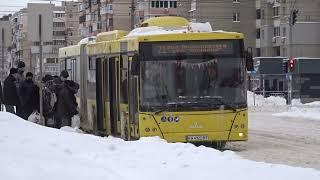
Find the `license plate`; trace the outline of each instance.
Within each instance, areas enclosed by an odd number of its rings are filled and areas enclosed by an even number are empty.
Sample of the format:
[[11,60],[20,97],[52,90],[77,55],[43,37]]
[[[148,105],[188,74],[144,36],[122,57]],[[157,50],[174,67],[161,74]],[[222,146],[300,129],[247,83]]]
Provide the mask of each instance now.
[[189,141],[201,141],[208,140],[208,136],[206,135],[193,135],[189,136],[186,136],[186,140]]

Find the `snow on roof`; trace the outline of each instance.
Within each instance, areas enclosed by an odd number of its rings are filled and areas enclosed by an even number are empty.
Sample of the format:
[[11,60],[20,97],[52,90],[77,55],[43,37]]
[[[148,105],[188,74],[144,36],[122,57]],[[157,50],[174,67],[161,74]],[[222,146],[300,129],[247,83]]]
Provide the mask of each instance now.
[[84,38],[79,41],[78,45],[84,44],[88,44],[90,42],[95,42],[96,38],[97,37],[94,36],[90,37]]
[[[136,28],[129,33],[126,37],[142,36],[151,35],[170,34],[182,33],[193,32],[213,32],[210,23],[206,22],[208,23],[189,23],[189,25],[185,27],[177,28],[173,28],[163,27],[153,26]],[[220,30],[218,31],[213,31],[216,32],[224,32]]]
[[225,180],[235,179],[240,180],[281,180],[285,179],[296,180],[306,179],[309,180],[320,180],[320,172],[313,169],[298,168],[289,166],[250,161],[242,158],[230,151],[221,152],[211,148],[207,148],[203,146],[197,147],[188,143],[168,143],[158,137],[142,138],[139,140],[130,142],[111,137],[106,138],[85,134],[74,133],[46,127],[40,126],[24,120],[12,114],[4,112],[0,112],[0,157],[1,161],[0,168],[0,180],[21,180],[25,179],[40,180],[68,180],[72,179],[81,180],[86,180],[90,179],[99,180],[111,179],[124,180],[146,180],[151,178],[155,180],[177,179],[186,180],[193,180],[197,179],[210,180],[214,179]]

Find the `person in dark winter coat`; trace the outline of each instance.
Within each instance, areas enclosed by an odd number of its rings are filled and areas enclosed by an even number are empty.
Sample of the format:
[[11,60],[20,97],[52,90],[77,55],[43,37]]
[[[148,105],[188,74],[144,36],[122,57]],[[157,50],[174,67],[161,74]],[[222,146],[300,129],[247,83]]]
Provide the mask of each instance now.
[[78,114],[77,107],[78,105],[76,101],[75,95],[79,89],[79,84],[75,83],[75,82],[70,80],[66,80],[69,76],[67,71],[62,71],[61,76],[62,83],[59,87],[59,90],[57,94],[56,112],[55,116],[56,124],[57,128],[61,128],[63,126],[71,126],[71,120],[74,115]]
[[19,91],[21,102],[21,117],[27,120],[28,118],[32,113],[32,112],[37,111],[39,112],[39,87],[33,83],[33,74],[30,72],[29,71],[26,75],[26,79],[22,82],[20,86]]
[[54,83],[53,78],[51,75],[47,75],[42,79],[43,87],[42,91],[43,105],[43,114],[45,121],[45,126],[48,126],[53,127],[54,125],[54,110],[55,104],[57,100],[55,92],[55,87]]
[[[21,95],[19,93],[20,85],[24,82],[25,78],[24,75],[25,67],[25,63],[23,61],[19,61],[17,66],[17,70],[18,72],[16,78],[16,86],[18,91],[18,95],[21,102],[22,101],[21,99]],[[21,106],[17,106],[16,108],[17,114],[18,116],[22,117],[22,108]]]
[[[1,108],[2,108],[3,100],[3,91],[1,81],[0,84],[0,104]],[[1,110],[2,110],[2,109],[1,109]]]
[[5,79],[3,89],[3,102],[6,108],[6,111],[11,113],[15,114],[14,106],[20,106],[20,102],[16,86],[16,80],[17,72],[18,72],[16,68],[12,68],[11,67],[9,76]]

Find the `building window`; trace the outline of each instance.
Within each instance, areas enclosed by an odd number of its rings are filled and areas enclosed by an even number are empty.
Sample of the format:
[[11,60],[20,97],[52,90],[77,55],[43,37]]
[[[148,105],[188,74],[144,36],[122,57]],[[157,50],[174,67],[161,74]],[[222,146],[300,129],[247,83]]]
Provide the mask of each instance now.
[[177,8],[177,1],[174,1],[173,4],[173,8]]
[[163,8],[163,3],[164,5],[163,1],[160,1],[160,8]]
[[240,20],[239,16],[240,16],[239,12],[234,12],[233,15],[233,22],[240,22]]
[[260,57],[261,55],[261,49],[260,48],[256,48],[256,57]]
[[286,13],[286,7],[283,7],[282,10],[283,16],[284,16],[288,15]]
[[151,3],[151,7],[154,8],[155,8],[155,1],[152,1]]
[[273,47],[273,52],[274,56],[280,56],[280,46],[275,46],[277,47]]
[[168,1],[164,1],[164,8],[168,8]]
[[65,31],[53,31],[53,36],[65,36]]
[[256,11],[256,19],[259,19],[257,20],[261,19],[261,11],[262,10],[258,9]]
[[274,37],[276,37],[280,36],[280,27],[274,27]]
[[156,1],[156,8],[159,8],[160,6],[160,2],[158,1]]
[[257,29],[256,34],[256,38],[259,39],[260,39],[260,29]]
[[233,3],[240,3],[240,0],[233,0]]
[[273,17],[275,17],[279,16],[279,6],[275,7],[273,7]]
[[283,27],[282,30],[282,36],[285,37],[286,37],[286,27]]
[[53,27],[65,27],[65,23],[63,22],[53,22]]

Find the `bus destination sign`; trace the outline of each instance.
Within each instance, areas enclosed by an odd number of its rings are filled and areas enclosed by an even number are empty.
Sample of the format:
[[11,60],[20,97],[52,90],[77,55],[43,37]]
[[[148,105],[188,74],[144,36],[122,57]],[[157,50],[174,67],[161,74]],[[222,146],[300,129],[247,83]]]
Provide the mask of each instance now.
[[234,53],[233,41],[228,41],[224,40],[216,41],[210,41],[180,42],[171,42],[169,43],[165,42],[157,43],[152,44],[152,52],[153,56],[170,56],[175,55],[181,53],[188,55],[198,55],[206,53],[210,53],[220,55],[230,55]]

